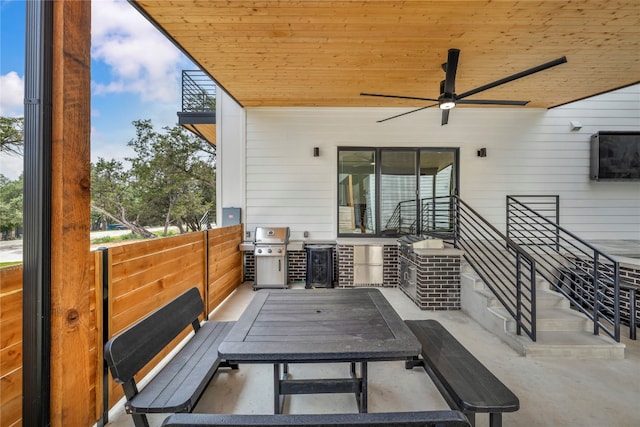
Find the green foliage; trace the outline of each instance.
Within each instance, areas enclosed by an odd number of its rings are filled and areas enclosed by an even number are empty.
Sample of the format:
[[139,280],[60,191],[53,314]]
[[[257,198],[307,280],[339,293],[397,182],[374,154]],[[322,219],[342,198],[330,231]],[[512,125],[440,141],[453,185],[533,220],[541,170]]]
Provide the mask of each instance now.
[[131,163],[130,169],[125,169],[121,162],[100,159],[92,168],[92,206],[109,220],[114,220],[128,227],[135,233],[141,234],[145,226],[164,224],[166,236],[169,225],[177,225],[181,232],[198,230],[200,218],[206,210],[215,210],[215,149],[207,143],[179,126],[171,128],[165,127],[163,132],[156,132],[148,119],[132,122],[136,128],[136,137],[127,144],[133,148],[137,156],[125,159]]
[[24,123],[24,119],[21,117],[17,118],[15,117],[6,117],[2,116],[0,119],[0,152],[9,154],[22,155],[24,135],[23,137]]
[[23,178],[22,174],[17,180],[12,181],[0,174],[0,232],[4,235],[11,232],[17,228],[23,227]]

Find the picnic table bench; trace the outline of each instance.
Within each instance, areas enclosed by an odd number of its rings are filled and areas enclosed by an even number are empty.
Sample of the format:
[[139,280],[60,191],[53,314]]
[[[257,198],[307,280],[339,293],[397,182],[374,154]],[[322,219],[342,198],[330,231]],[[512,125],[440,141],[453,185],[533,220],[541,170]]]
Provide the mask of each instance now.
[[[104,356],[115,382],[122,385],[126,398],[125,409],[127,413],[132,415],[135,427],[148,427],[146,413],[164,413],[191,412],[220,365],[237,370],[238,365],[229,363],[218,356],[218,347],[235,322],[220,322],[206,321],[201,326],[198,316],[204,312],[204,306],[198,288],[192,288],[115,336],[105,344]],[[194,333],[180,350],[150,381],[142,390],[138,390],[134,376],[174,339],[190,325],[193,327]]]
[[163,422],[162,427],[239,427],[257,426],[280,427],[296,426],[315,427],[329,426],[340,427],[469,427],[470,425],[466,417],[458,411],[422,411],[420,412],[369,413],[337,414],[297,414],[255,415],[221,414],[175,414],[170,416]]
[[434,320],[404,320],[420,342],[422,347],[422,359],[409,360],[405,363],[408,370],[416,366],[422,366],[430,377],[451,408],[461,411],[466,415],[471,425],[475,426],[475,413],[490,413],[490,427],[500,427],[502,423],[502,413],[517,411],[519,407],[519,399],[438,322]]

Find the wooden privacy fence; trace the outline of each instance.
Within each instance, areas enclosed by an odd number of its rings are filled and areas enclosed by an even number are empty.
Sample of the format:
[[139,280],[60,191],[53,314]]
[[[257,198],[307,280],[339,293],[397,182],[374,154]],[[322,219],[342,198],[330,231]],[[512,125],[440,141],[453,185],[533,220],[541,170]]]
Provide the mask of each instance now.
[[[205,312],[210,313],[242,282],[242,257],[239,248],[243,234],[242,225],[228,227],[100,249],[95,251],[86,288],[91,300],[91,328],[94,344],[90,349],[95,365],[90,367],[94,380],[90,390],[86,390],[87,398],[82,400],[84,405],[88,404],[95,408],[96,420],[107,421],[107,412],[123,395],[121,387],[113,382],[103,366],[103,345],[108,339],[191,287],[198,287],[205,303]],[[0,426],[20,426],[22,417],[22,266],[0,268]],[[182,336],[177,338],[168,349],[151,362],[139,375],[143,376],[190,332],[186,329]]]
[[0,268],[0,405],[0,426],[12,426],[21,421],[22,407],[22,281],[22,265]]

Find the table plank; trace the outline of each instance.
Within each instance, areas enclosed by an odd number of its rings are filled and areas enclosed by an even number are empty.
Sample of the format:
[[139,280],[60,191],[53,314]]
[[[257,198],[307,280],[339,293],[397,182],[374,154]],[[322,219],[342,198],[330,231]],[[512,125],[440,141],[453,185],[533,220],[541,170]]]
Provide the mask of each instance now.
[[362,361],[385,360],[396,360],[414,356],[420,352],[420,345],[399,316],[376,288],[360,289],[296,290],[259,291],[218,350],[220,355],[228,360],[263,363],[271,362]]

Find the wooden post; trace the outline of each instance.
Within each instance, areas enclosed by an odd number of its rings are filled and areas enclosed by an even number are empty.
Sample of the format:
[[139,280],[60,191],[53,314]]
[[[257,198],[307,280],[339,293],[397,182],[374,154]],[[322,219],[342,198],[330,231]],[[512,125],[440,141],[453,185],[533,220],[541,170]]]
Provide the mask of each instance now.
[[90,77],[91,1],[56,0],[53,5],[52,90],[51,251],[51,291],[50,416],[51,426],[91,426],[95,421],[96,410],[90,402],[95,402],[95,375],[102,371],[89,351],[95,344],[95,322],[90,309],[90,239]]

